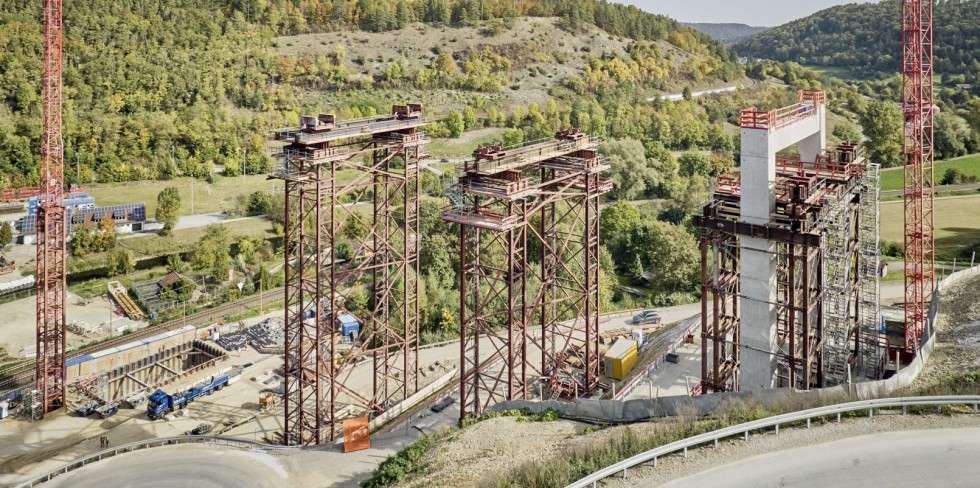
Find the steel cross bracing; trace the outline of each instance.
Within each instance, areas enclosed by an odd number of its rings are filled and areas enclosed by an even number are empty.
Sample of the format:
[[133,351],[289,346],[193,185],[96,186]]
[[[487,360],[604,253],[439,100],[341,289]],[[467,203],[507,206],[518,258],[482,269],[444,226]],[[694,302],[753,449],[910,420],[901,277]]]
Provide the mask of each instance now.
[[[394,106],[393,116],[338,124],[329,116],[330,123],[311,123],[301,128],[278,131],[276,137],[289,143],[280,151],[286,163],[271,177],[283,180],[286,197],[286,328],[284,366],[285,377],[285,443],[292,445],[318,444],[334,439],[343,418],[381,412],[418,391],[419,165],[428,136],[417,130],[425,125],[420,106]],[[370,391],[357,388],[351,374],[362,358],[370,361],[373,371]],[[361,323],[361,333],[345,336],[335,325],[342,314],[353,314]]]
[[739,371],[738,347],[740,342],[738,237],[743,236],[763,237],[775,243],[776,275],[776,351],[778,384],[806,389],[844,382],[849,377],[876,377],[880,372],[881,349],[878,334],[878,280],[879,246],[877,234],[879,185],[878,166],[864,162],[862,150],[853,144],[844,144],[807,163],[795,155],[781,155],[777,158],[776,209],[768,226],[739,223],[740,188],[733,178],[720,177],[714,200],[692,219],[701,230],[702,274],[702,369],[700,391],[707,392],[738,390]]
[[740,342],[739,290],[738,262],[739,248],[736,234],[702,226],[700,233],[701,267],[701,338],[702,353],[700,390],[704,392],[734,391],[738,389],[739,350],[737,346]]
[[[596,155],[597,141],[574,129],[556,133],[556,139],[515,148],[488,146],[476,150],[474,160],[465,162],[459,183],[446,192],[452,196],[452,205],[443,211],[444,220],[460,225],[461,274],[461,417],[478,416],[497,401],[526,398],[531,380],[546,382],[549,396],[590,394],[598,387],[599,367],[598,338],[599,290],[599,198],[612,188],[599,175],[609,167]],[[530,268],[528,252],[533,248],[541,262],[538,274]],[[541,325],[538,333],[528,332],[532,322]]]
[[821,310],[819,302],[822,293],[820,268],[821,262],[820,249],[791,243],[779,243],[777,247],[777,337],[779,350],[777,356],[777,375],[780,385],[801,389],[817,387],[823,384],[824,356],[821,352],[824,338],[824,327],[820,317]]
[[65,292],[66,246],[66,211],[62,204],[64,183],[62,121],[62,64],[63,32],[61,0],[43,0],[43,27],[42,119],[39,209],[37,217],[37,293],[36,382],[42,406],[41,415],[65,407],[66,395],[65,370],[66,335],[66,296]]
[[933,124],[934,120],[933,45],[933,0],[902,0],[904,152],[905,158],[904,216],[905,272],[905,351],[911,353],[917,352],[927,317],[928,301],[934,287],[934,153]]

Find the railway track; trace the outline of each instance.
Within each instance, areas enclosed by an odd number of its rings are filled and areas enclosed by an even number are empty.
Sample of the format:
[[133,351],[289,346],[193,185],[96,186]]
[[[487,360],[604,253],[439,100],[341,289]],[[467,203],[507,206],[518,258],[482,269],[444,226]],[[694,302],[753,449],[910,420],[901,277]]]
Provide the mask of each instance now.
[[[280,299],[283,295],[284,288],[268,290],[261,295],[257,294],[192,314],[182,318],[172,320],[125,335],[119,336],[103,342],[68,352],[67,359],[71,359],[102,350],[114,347],[178,328],[186,324],[205,323],[212,323],[234,313],[240,312],[242,308],[258,305],[260,302],[267,303]],[[10,389],[27,383],[34,377],[35,361],[28,361],[0,372],[0,390]]]

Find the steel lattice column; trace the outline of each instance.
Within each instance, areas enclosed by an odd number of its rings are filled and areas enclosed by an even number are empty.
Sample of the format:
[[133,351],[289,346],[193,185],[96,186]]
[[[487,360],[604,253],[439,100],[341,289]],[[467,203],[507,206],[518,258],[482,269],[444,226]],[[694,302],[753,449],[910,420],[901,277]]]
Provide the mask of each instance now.
[[[323,293],[319,270],[324,267],[322,247],[323,166],[308,167],[300,162],[293,178],[285,180],[285,293],[286,315],[284,367],[285,373],[284,400],[286,444],[291,445],[319,444],[324,441],[323,428],[332,424],[333,408],[321,409],[324,398],[323,368],[333,371],[333,360],[324,366],[323,351],[317,346],[323,342],[322,324],[325,318],[320,305]],[[334,401],[333,392],[328,388],[330,404]]]
[[[527,297],[527,201],[521,200],[506,203],[506,215],[518,218],[505,228],[489,229],[465,225],[460,226],[461,268],[460,272],[461,338],[461,420],[469,416],[479,416],[492,404],[501,401],[525,398],[527,393],[527,311],[525,304]],[[480,209],[480,198],[474,198],[474,209]]]
[[[603,190],[598,173],[587,173],[568,179],[552,169],[544,173],[545,182],[558,180],[544,188],[551,196],[541,209],[540,236],[542,253],[540,305],[542,363],[541,374],[548,379],[552,393],[591,393],[597,387],[600,373],[598,313],[599,307],[599,200]],[[581,370],[581,376],[569,374],[568,369]]]
[[738,311],[739,299],[738,258],[739,248],[735,236],[712,229],[702,229],[700,238],[702,290],[701,299],[702,368],[700,389],[702,393],[728,391],[738,390],[738,353],[740,317]]
[[36,379],[43,406],[42,414],[64,407],[66,398],[65,369],[65,351],[66,300],[65,289],[66,259],[66,211],[62,204],[64,181],[62,123],[62,65],[63,31],[61,0],[44,0],[43,27],[44,35],[42,89],[42,120],[39,208],[37,218],[37,296]]

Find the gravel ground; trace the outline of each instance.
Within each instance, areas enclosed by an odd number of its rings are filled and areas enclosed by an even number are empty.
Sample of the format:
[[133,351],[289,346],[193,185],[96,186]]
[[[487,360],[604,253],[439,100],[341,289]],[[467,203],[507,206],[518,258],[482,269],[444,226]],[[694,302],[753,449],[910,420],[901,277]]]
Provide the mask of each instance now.
[[428,465],[425,475],[411,481],[407,486],[419,487],[428,486],[474,486],[482,480],[527,461],[544,460],[557,454],[563,442],[577,435],[583,429],[577,423],[563,421],[520,423],[514,418],[497,418],[486,420],[454,434],[424,456],[421,462]]
[[779,436],[771,432],[751,436],[747,442],[740,437],[719,443],[719,448],[706,447],[689,451],[686,460],[681,454],[659,459],[657,467],[643,466],[629,470],[627,479],[611,478],[603,485],[608,487],[658,486],[673,480],[697,474],[708,468],[735,462],[759,455],[798,447],[834,441],[844,438],[895,431],[972,427],[980,427],[980,416],[967,414],[950,416],[939,415],[919,416],[903,416],[899,414],[876,414],[874,418],[860,418],[844,419],[839,425],[835,422],[810,429],[801,428],[781,429]]
[[977,300],[977,294],[980,289],[980,275],[963,279],[947,289],[941,298],[939,319],[937,323],[937,338],[936,347],[924,369],[916,381],[916,386],[931,385],[956,374],[980,367],[980,300]]

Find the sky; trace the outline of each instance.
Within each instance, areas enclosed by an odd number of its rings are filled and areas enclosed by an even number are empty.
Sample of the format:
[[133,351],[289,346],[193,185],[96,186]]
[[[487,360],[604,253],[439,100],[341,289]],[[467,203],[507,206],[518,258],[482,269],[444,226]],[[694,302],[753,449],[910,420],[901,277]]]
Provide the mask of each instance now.
[[666,15],[682,22],[727,23],[741,23],[756,26],[776,26],[808,15],[831,6],[850,3],[868,3],[872,0],[613,0],[619,3],[634,5],[648,12]]

